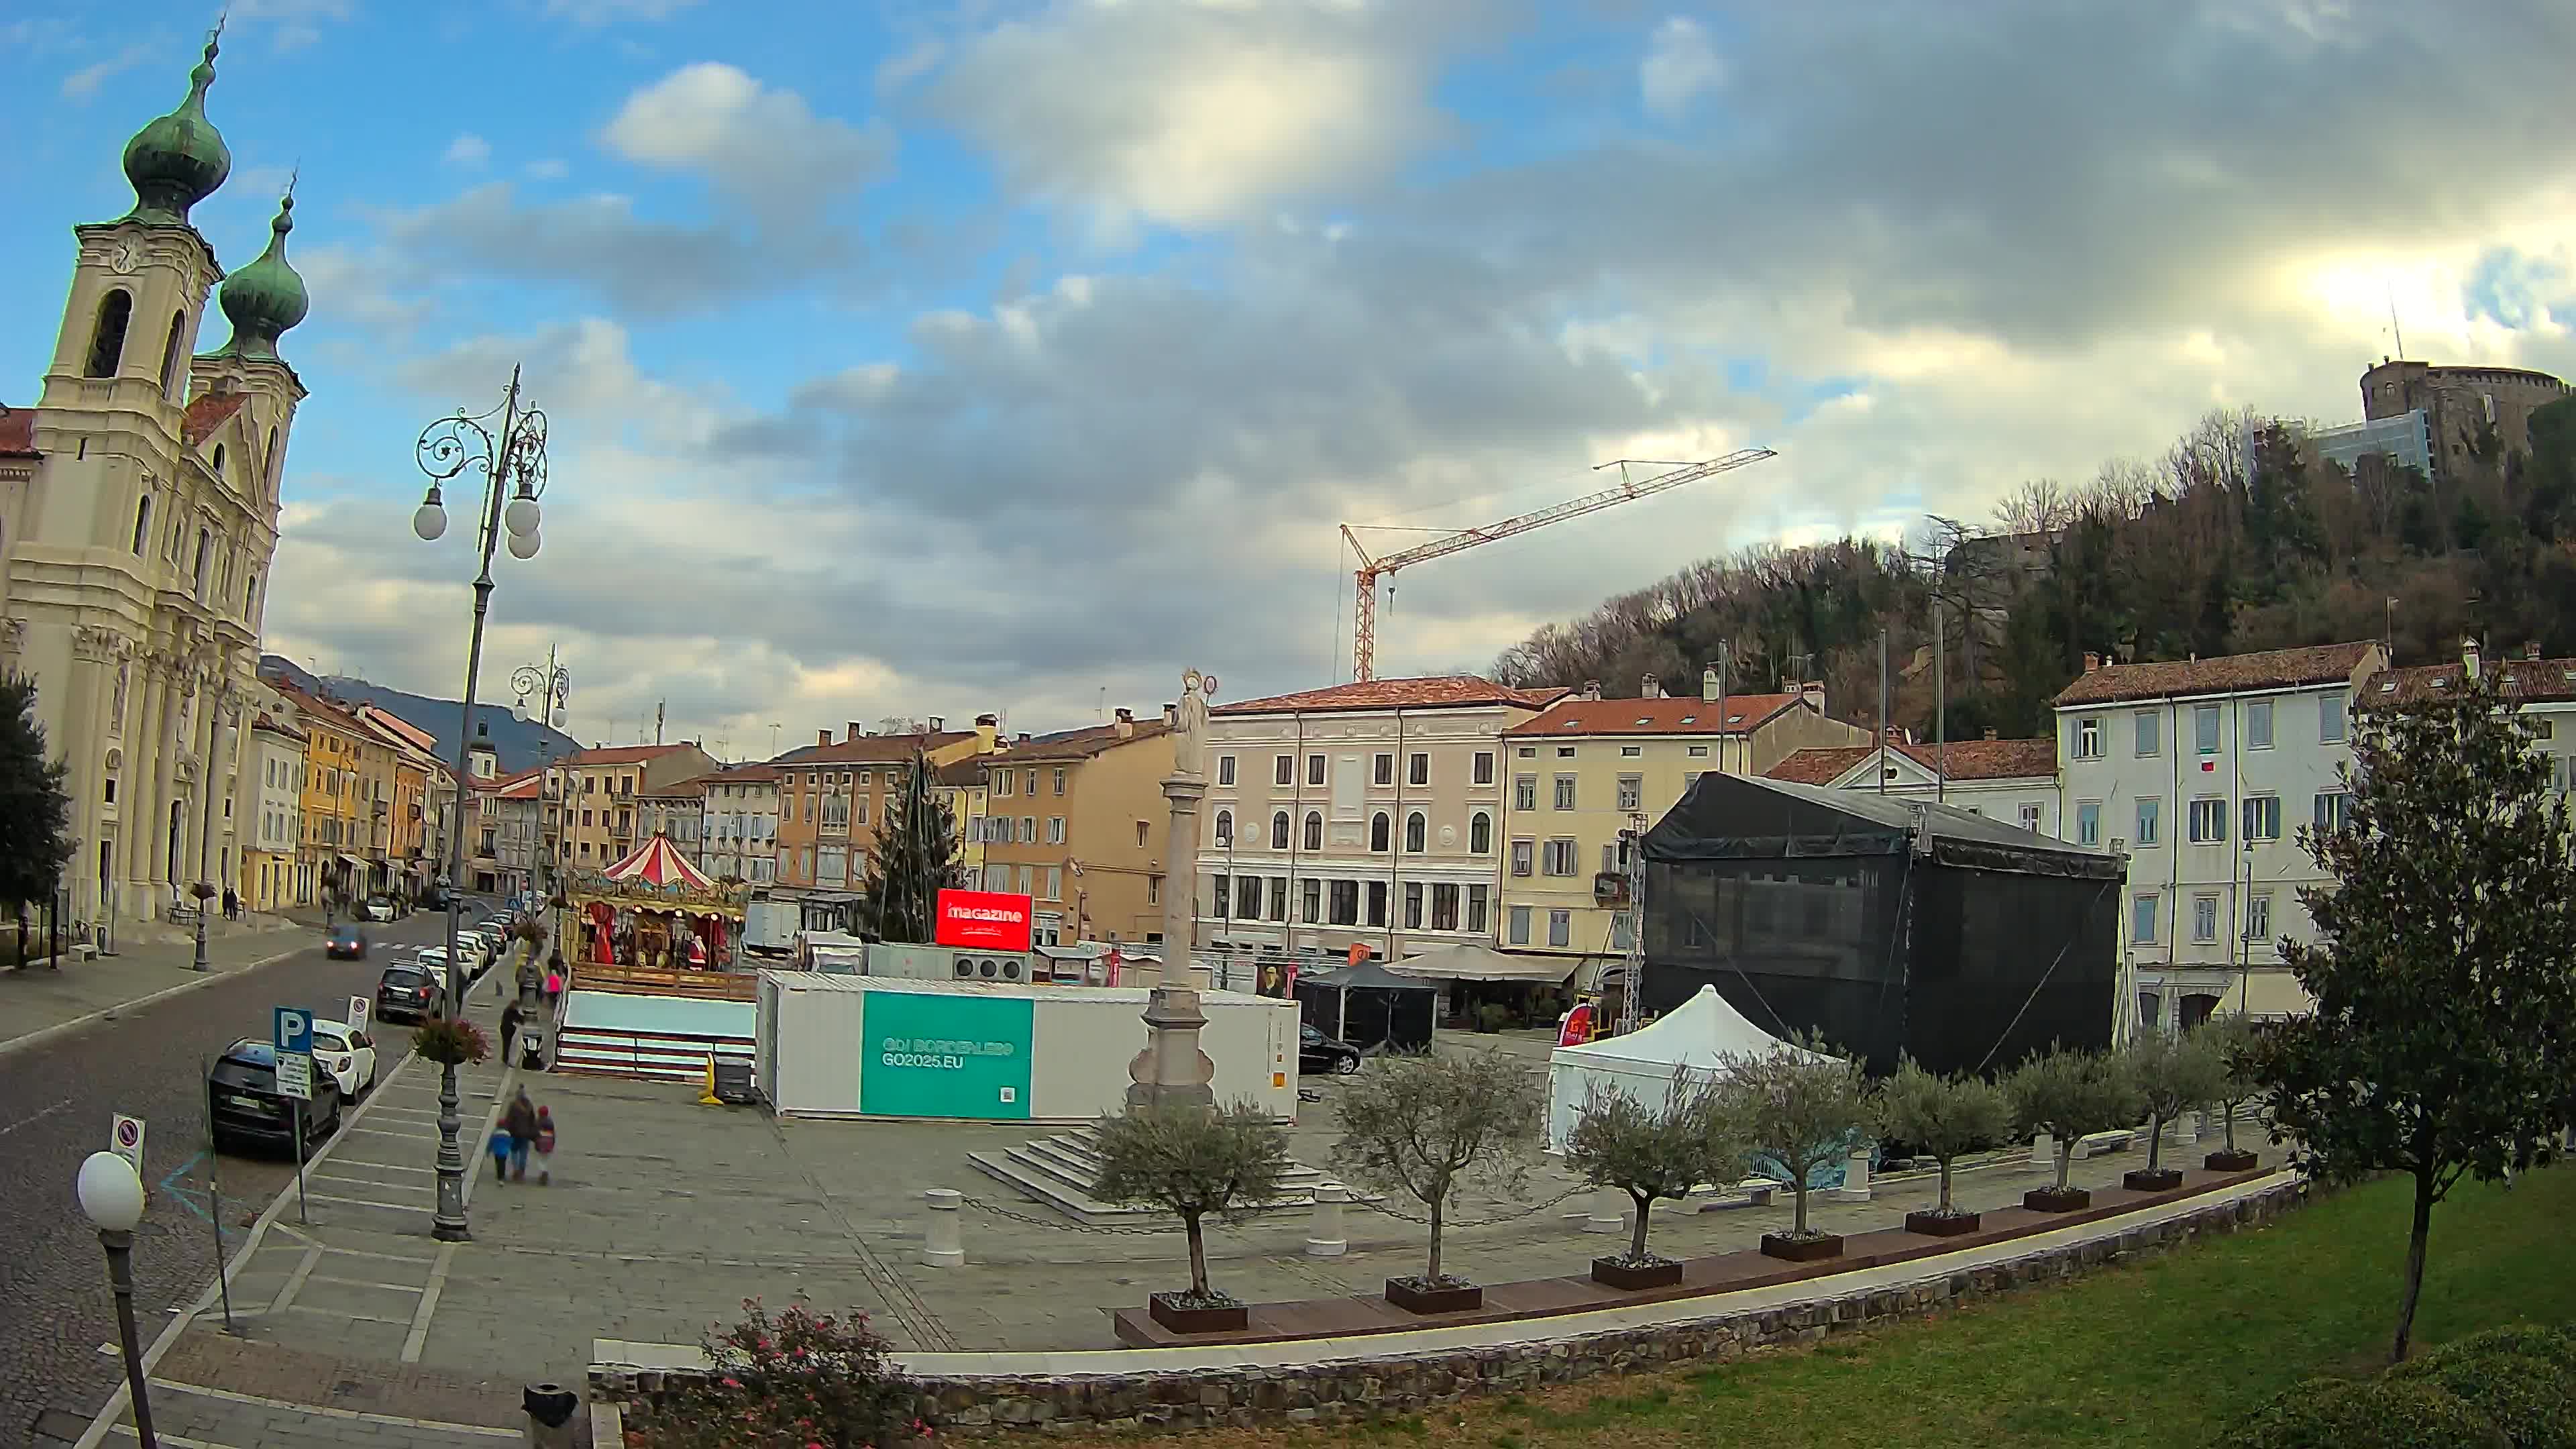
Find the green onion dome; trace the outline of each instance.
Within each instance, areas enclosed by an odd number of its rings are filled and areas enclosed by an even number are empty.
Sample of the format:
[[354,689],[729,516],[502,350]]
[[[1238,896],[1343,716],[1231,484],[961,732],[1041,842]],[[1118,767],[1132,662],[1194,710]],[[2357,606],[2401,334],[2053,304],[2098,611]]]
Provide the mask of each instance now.
[[129,141],[123,153],[123,168],[137,195],[137,204],[127,219],[162,225],[187,225],[189,208],[214,192],[229,174],[231,159],[226,143],[204,114],[205,95],[215,75],[213,61],[219,50],[214,39],[209,38],[199,64],[191,71],[191,91],[177,109],[150,122]]
[[266,251],[252,263],[226,277],[219,290],[219,304],[232,325],[232,337],[221,352],[232,356],[275,358],[278,338],[305,318],[309,310],[309,297],[304,283],[285,258],[286,237],[292,229],[292,192],[283,198],[272,224],[272,239]]

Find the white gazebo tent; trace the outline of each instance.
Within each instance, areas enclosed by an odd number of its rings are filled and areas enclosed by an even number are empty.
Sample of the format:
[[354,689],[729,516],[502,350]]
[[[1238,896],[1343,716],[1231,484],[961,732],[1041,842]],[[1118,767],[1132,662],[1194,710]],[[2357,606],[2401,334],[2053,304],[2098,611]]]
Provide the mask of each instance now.
[[[1689,1001],[1636,1032],[1579,1045],[1558,1047],[1550,1055],[1547,1150],[1560,1153],[1580,1111],[1594,1087],[1619,1090],[1646,1108],[1659,1109],[1667,1102],[1676,1072],[1714,1074],[1728,1057],[1764,1054],[1785,1044],[1746,1019],[1711,986],[1705,985]],[[1792,1047],[1799,1054],[1823,1059],[1823,1055]]]

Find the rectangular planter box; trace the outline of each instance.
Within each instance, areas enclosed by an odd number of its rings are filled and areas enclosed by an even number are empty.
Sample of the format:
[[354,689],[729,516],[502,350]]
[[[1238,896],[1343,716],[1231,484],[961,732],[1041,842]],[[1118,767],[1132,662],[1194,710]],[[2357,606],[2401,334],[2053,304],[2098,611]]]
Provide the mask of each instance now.
[[1179,1306],[1172,1301],[1176,1295],[1156,1292],[1149,1297],[1149,1313],[1154,1320],[1175,1333],[1241,1332],[1248,1328],[1248,1305],[1213,1306]]
[[2260,1165],[2256,1153],[2241,1149],[2231,1151],[2223,1149],[2207,1155],[2203,1162],[2205,1170],[2216,1172],[2234,1172],[2249,1171]]
[[1391,1278],[1384,1282],[1384,1296],[1389,1303],[1417,1315],[1469,1311],[1483,1306],[1482,1287],[1470,1284],[1425,1288],[1417,1286],[1407,1279]]
[[2077,1211],[2090,1206],[2091,1198],[2088,1190],[2070,1187],[2064,1190],[2049,1188],[2034,1189],[2025,1193],[2022,1207],[2031,1212],[2055,1213]]
[[1591,1277],[1593,1281],[1622,1290],[1634,1291],[1679,1285],[1683,1277],[1683,1264],[1678,1261],[1660,1261],[1643,1265],[1627,1265],[1613,1257],[1599,1257],[1592,1260]]
[[1804,1239],[1797,1239],[1775,1234],[1766,1234],[1761,1238],[1760,1251],[1763,1255],[1791,1262],[1815,1262],[1839,1256],[1843,1249],[1843,1239],[1837,1234]]
[[1943,1237],[1964,1235],[1978,1230],[1981,1220],[1980,1214],[1973,1213],[1946,1215],[1930,1212],[1908,1212],[1905,1222],[1906,1231],[1921,1235]]
[[2122,1179],[2122,1186],[2131,1191],[2152,1192],[2169,1191],[2182,1185],[2184,1175],[2181,1169],[2170,1167],[2160,1167],[2153,1169],[2136,1169],[2125,1172]]

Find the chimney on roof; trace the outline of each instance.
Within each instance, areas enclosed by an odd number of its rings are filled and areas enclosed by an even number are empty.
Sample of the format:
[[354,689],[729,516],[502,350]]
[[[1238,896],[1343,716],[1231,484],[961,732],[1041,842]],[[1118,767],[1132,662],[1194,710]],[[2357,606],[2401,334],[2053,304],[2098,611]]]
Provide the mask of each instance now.
[[828,729],[820,729],[818,733],[818,746],[828,746],[831,742],[831,736]]
[[1587,701],[1597,701],[1601,699],[1601,681],[1597,679],[1586,680],[1581,698]]
[[1659,675],[1652,673],[1647,673],[1642,676],[1640,691],[1641,698],[1650,699],[1659,699],[1665,697]]
[[2097,672],[2101,666],[2101,657],[2099,653],[2094,651],[2087,651],[2084,655],[2084,671],[2087,675]]
[[1134,718],[1132,709],[1121,707],[1115,710],[1115,732],[1120,739],[1132,737],[1134,730]]
[[1020,732],[1016,737],[1014,743],[1018,745],[1026,745],[1030,743],[1031,737],[1028,732]]
[[936,734],[944,733],[945,722],[944,717],[934,716],[927,719],[926,733]]
[[1163,721],[1166,727],[1177,728],[1177,703],[1167,703],[1162,710]]
[[1716,668],[1712,665],[1704,669],[1701,684],[1703,702],[1717,702],[1722,696],[1722,688],[1720,676]]
[[874,731],[866,731],[860,722],[852,721],[846,723],[846,739],[854,741],[868,735],[873,735]]
[[2537,640],[2531,640],[2526,642],[2524,649],[2524,658],[2528,661],[2538,661],[2543,657],[2541,643]]
[[2465,679],[2473,681],[2480,677],[2481,664],[2479,643],[2474,636],[2464,636],[2461,643],[2462,659]]
[[1982,733],[1982,738],[1987,741],[1994,741],[1998,739],[1998,730],[1993,727],[1986,727]]
[[999,746],[999,715],[990,713],[977,715],[974,722],[979,753],[989,753]]
[[1821,714],[1826,711],[1826,691],[1822,680],[1804,682],[1794,692],[1807,702]]

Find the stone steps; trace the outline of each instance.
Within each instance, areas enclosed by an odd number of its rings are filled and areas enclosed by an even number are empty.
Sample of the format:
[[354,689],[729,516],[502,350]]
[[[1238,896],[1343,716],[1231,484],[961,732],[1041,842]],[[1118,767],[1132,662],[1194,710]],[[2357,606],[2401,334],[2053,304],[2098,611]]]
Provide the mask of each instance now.
[[[1084,1224],[1129,1223],[1165,1216],[1158,1209],[1106,1202],[1095,1192],[1102,1165],[1093,1129],[1083,1128],[996,1151],[989,1149],[968,1152],[968,1159],[977,1169]],[[1253,1211],[1272,1212],[1312,1207],[1317,1186],[1330,1179],[1318,1169],[1293,1163],[1283,1176],[1281,1196]],[[1379,1201],[1380,1197],[1355,1192],[1356,1201]]]

